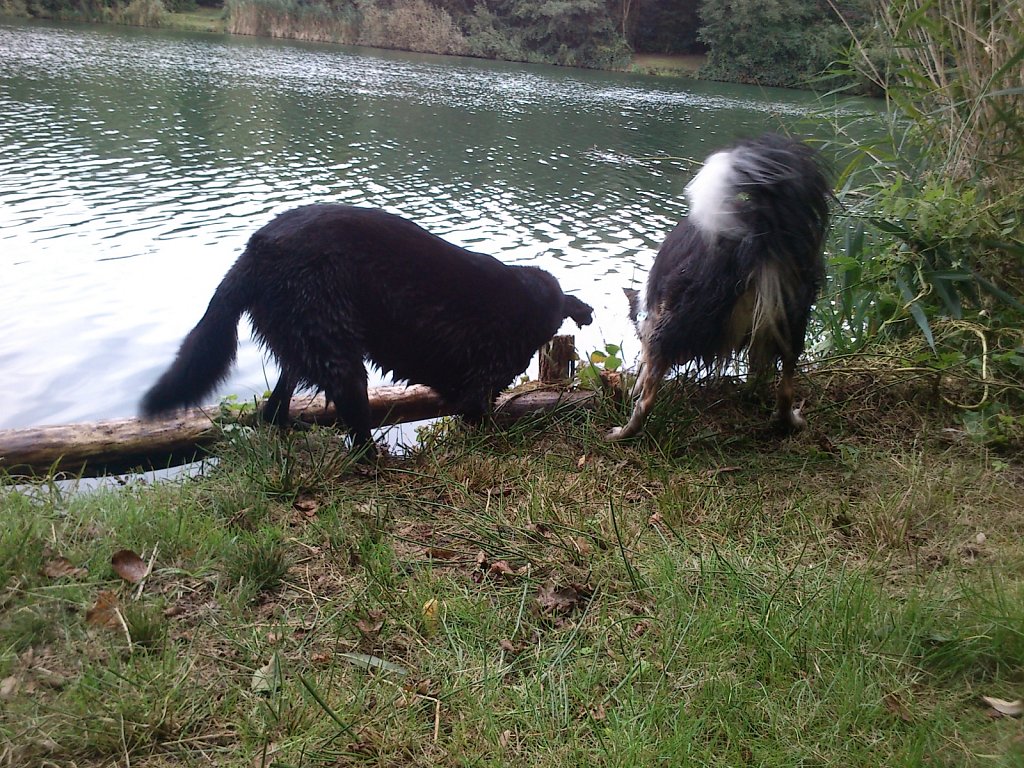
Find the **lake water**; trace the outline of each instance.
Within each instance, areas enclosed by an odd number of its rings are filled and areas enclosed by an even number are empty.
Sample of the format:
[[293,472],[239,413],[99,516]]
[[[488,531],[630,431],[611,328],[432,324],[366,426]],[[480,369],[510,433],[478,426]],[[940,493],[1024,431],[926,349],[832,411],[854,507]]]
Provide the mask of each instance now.
[[[0,429],[135,415],[138,399],[168,363],[251,233],[282,211],[301,204],[330,201],[381,207],[401,214],[449,240],[512,263],[541,265],[597,310],[595,324],[581,331],[567,323],[581,351],[623,342],[628,360],[639,352],[620,289],[643,280],[659,242],[685,211],[680,196],[699,159],[736,137],[783,129],[828,137],[831,128],[819,102],[809,93],[278,41],[118,27],[44,24],[0,19]],[[274,385],[276,372],[251,340],[245,326],[236,369],[219,391],[249,397]]]

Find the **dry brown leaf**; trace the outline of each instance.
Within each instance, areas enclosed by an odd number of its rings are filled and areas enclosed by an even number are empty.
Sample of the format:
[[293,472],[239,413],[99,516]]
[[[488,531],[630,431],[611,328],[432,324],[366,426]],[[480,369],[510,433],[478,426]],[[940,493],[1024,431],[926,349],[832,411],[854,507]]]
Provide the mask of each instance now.
[[525,645],[513,643],[510,639],[503,638],[499,642],[499,647],[506,652],[514,655],[520,653],[525,647]]
[[20,686],[20,681],[18,677],[14,676],[10,676],[0,681],[0,700],[7,700],[12,698],[17,692]]
[[382,627],[384,622],[384,615],[383,611],[375,610],[371,610],[365,619],[361,619],[356,622],[357,629],[365,636],[369,636],[376,635]]
[[1024,713],[1024,702],[1020,699],[1009,701],[993,697],[983,696],[980,698],[993,710],[1003,716],[1010,717],[1021,717]]
[[330,663],[334,655],[329,651],[318,651],[311,654],[310,661],[315,665],[322,666]]
[[88,575],[88,570],[83,567],[75,567],[67,558],[61,557],[57,557],[49,560],[41,567],[41,574],[49,578],[66,578],[79,579],[83,578]]
[[740,471],[743,468],[739,466],[726,466],[722,467],[714,468],[707,470],[703,473],[705,477],[715,477],[720,474]]
[[111,590],[101,590],[97,596],[95,604],[86,612],[86,621],[95,626],[111,628],[121,628],[121,620],[119,616],[119,603],[116,593]]
[[277,690],[281,681],[281,672],[278,655],[275,653],[266,664],[256,670],[253,675],[250,684],[250,689],[255,692],[260,693],[271,693]]
[[909,723],[913,723],[913,717],[910,711],[906,705],[896,693],[889,693],[884,696],[883,703],[886,709],[904,722]]
[[116,574],[129,583],[136,584],[148,575],[148,569],[144,560],[132,550],[122,549],[114,554],[111,559],[112,566]]
[[645,634],[650,628],[650,622],[646,620],[640,620],[632,628],[630,633],[632,637],[639,637]]
[[453,550],[440,547],[430,547],[425,550],[425,554],[427,558],[439,560],[454,560],[459,554]]
[[511,577],[515,575],[515,571],[511,567],[505,560],[500,560],[491,564],[488,570],[489,575],[496,576]]
[[306,495],[302,495],[297,497],[293,504],[293,508],[305,518],[310,519],[315,518],[318,512],[319,504],[314,497]]
[[548,582],[539,589],[536,601],[542,612],[551,615],[569,615],[590,597],[591,591],[587,586],[576,584],[571,584],[564,587],[558,587],[552,582]]

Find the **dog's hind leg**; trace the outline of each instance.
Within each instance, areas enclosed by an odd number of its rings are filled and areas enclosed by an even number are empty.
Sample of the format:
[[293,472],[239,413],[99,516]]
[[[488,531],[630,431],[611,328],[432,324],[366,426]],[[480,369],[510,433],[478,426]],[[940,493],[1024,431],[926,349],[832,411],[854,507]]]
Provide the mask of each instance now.
[[262,409],[262,418],[265,422],[273,424],[283,428],[289,425],[289,405],[297,383],[296,379],[287,368],[282,367],[281,373],[275,388]]
[[633,389],[633,394],[636,399],[630,419],[624,426],[614,428],[605,435],[605,441],[614,441],[631,437],[639,432],[654,402],[657,392],[669,367],[661,362],[654,363],[646,354],[637,381]]
[[781,378],[777,390],[777,401],[776,416],[780,424],[787,430],[796,431],[803,429],[806,425],[806,419],[801,415],[799,407],[793,408],[794,396],[793,378],[795,373],[796,361],[792,359],[783,359]]

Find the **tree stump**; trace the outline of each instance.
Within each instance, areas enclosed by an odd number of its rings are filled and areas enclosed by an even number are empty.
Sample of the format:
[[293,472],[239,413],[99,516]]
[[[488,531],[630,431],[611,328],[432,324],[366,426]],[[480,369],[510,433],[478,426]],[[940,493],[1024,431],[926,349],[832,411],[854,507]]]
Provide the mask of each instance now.
[[539,372],[539,380],[545,384],[567,384],[575,374],[576,354],[573,335],[557,335],[541,348],[539,358],[540,363]]

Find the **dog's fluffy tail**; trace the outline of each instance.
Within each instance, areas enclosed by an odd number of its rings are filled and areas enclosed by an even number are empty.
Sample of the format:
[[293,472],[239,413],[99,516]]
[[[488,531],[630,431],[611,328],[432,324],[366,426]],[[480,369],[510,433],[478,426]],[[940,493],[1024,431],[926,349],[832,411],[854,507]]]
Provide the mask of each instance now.
[[239,319],[249,302],[246,280],[240,267],[237,263],[228,273],[217,288],[203,317],[184,339],[172,364],[144,396],[140,408],[143,417],[151,417],[184,407],[200,404],[229,373],[235,359],[238,341],[237,327]]

